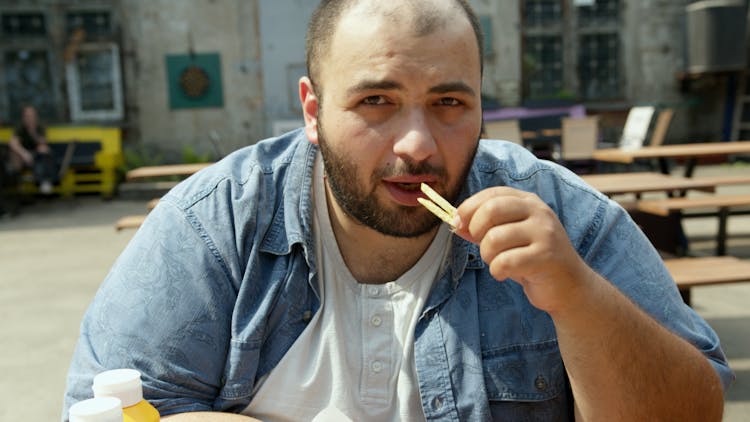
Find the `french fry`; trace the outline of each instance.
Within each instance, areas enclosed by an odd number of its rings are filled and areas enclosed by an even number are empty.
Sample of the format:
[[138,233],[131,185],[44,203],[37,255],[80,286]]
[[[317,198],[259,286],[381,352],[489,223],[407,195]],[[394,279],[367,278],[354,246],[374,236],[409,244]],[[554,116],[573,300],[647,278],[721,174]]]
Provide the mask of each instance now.
[[452,206],[452,205],[426,184],[422,182],[421,189],[423,193],[428,196],[429,200],[422,198],[417,198],[418,202],[443,221],[455,229],[452,222],[456,212],[456,208]]
[[421,187],[422,192],[426,194],[433,202],[446,212],[452,215],[454,215],[457,209],[454,207],[446,200],[435,191],[428,185],[422,182]]

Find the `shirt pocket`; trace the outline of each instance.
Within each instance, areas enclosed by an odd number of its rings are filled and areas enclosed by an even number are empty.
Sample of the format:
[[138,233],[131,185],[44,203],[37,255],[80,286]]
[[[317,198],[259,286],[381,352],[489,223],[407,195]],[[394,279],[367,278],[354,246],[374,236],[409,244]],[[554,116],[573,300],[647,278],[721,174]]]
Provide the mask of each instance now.
[[571,411],[572,400],[568,393],[565,371],[556,340],[546,342],[511,346],[502,349],[483,352],[483,375],[493,421],[568,421]]

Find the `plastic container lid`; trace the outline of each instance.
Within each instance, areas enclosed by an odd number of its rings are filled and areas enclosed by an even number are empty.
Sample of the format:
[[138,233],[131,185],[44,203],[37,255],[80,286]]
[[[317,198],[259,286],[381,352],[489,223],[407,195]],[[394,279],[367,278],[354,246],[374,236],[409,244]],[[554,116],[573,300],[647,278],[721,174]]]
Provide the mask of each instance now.
[[120,399],[124,408],[132,406],[138,403],[143,399],[141,379],[141,375],[139,371],[132,369],[116,369],[103,372],[94,377],[93,385],[94,397],[116,397]]
[[98,397],[78,402],[71,406],[69,410],[69,422],[123,422],[123,416],[121,400],[115,397]]

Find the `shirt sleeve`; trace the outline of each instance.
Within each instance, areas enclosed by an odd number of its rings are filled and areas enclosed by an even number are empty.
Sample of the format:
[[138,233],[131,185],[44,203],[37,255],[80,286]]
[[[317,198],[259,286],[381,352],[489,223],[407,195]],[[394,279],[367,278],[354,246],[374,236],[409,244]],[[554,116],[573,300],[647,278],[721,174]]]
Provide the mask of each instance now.
[[729,367],[716,332],[692,308],[685,304],[674,281],[659,255],[648,239],[626,212],[620,206],[606,199],[600,206],[600,213],[584,241],[585,260],[601,275],[612,283],[646,312],[672,332],[688,341],[703,353],[716,370],[725,389],[734,381],[734,375]]
[[145,398],[155,405],[162,415],[190,411],[212,410],[220,390],[230,337],[231,317],[237,294],[219,252],[193,215],[163,200],[151,213],[117,261],[101,286],[82,321],[80,335],[69,371],[64,401],[63,420],[67,420],[68,409],[73,403],[91,397],[93,376],[102,371],[117,368],[132,368],[141,371]]

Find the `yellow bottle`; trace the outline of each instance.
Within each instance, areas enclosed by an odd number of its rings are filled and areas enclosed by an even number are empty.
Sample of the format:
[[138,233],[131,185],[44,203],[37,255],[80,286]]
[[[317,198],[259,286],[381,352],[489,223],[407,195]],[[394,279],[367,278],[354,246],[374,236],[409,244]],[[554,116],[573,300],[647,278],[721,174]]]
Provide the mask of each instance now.
[[95,376],[93,384],[94,397],[116,397],[122,401],[123,422],[157,422],[161,419],[158,411],[147,401],[143,397],[140,372],[132,369],[116,369],[103,372]]

